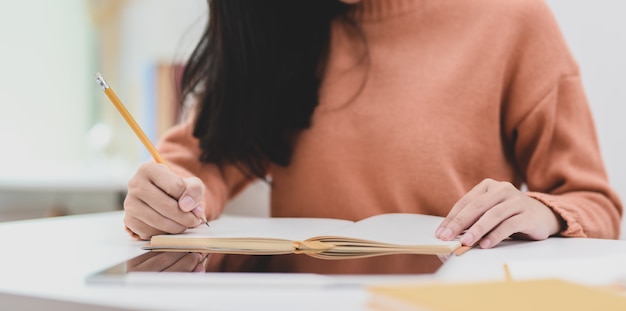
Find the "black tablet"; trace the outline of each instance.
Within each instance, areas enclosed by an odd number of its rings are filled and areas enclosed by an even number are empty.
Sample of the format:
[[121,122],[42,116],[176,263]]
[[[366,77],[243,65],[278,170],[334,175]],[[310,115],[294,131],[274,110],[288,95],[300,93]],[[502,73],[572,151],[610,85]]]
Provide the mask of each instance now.
[[432,280],[432,275],[444,264],[445,258],[433,255],[385,255],[363,258],[327,260],[315,258],[301,254],[275,255],[240,255],[179,252],[147,252],[91,275],[85,280],[89,283],[96,284],[108,283],[141,284],[173,284],[171,283],[218,285],[234,284],[303,285],[321,285],[354,284],[361,285],[370,281],[378,283],[383,280],[418,280],[424,278]]

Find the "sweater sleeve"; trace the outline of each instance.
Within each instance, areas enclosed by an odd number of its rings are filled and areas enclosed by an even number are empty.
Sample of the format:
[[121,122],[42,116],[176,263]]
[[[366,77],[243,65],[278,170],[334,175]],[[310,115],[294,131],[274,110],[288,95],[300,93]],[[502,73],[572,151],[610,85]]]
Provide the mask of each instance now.
[[522,20],[514,55],[511,61],[509,87],[503,110],[504,134],[513,144],[512,153],[519,171],[526,181],[529,195],[553,209],[564,221],[566,225],[560,235],[571,237],[618,238],[623,207],[618,196],[609,183],[600,150],[591,110],[585,94],[578,67],[569,50],[552,13],[543,1],[525,2],[527,9],[520,15]]
[[232,165],[224,166],[220,166],[210,163],[203,163],[199,160],[201,152],[198,139],[193,136],[193,120],[191,118],[185,122],[175,126],[168,131],[158,145],[159,150],[175,172],[183,177],[188,177],[195,176],[199,178],[203,181],[206,188],[204,202],[206,209],[207,217],[212,219],[218,217],[221,213],[228,200],[236,195],[240,192],[252,181],[244,175],[238,168]]
[[575,237],[618,238],[619,234],[622,209],[621,203],[615,191],[610,187],[599,148],[590,111],[584,96],[580,77],[576,75],[563,77],[558,83],[531,113],[524,118],[517,128],[516,157],[529,160],[525,163],[526,182],[529,190],[528,195],[550,207],[565,220],[566,226],[560,235]]

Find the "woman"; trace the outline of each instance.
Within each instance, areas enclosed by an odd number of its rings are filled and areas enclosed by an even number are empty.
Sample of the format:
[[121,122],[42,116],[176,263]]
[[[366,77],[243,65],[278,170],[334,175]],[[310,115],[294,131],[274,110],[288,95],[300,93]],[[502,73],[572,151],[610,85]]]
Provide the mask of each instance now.
[[446,1],[428,0],[319,0],[301,1],[209,0],[210,14],[208,27],[187,65],[183,83],[185,94],[197,96],[197,107],[188,121],[172,129],[158,147],[174,168],[174,173],[153,162],[143,165],[129,183],[124,224],[142,240],[163,232],[177,233],[198,225],[198,218],[219,216],[226,202],[257,177],[271,182],[271,215],[276,216],[360,219],[379,213],[406,212],[447,216],[435,234],[446,241],[461,235],[462,244],[491,248],[507,237],[541,240],[550,236],[618,238],[622,207],[619,199],[609,185],[598,146],[595,129],[576,64],[547,5],[541,0],[509,0]]

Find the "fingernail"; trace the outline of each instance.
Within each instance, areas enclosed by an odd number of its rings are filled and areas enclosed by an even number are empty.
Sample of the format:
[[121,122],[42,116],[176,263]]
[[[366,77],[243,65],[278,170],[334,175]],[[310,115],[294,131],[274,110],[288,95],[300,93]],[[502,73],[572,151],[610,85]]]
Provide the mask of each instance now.
[[443,227],[442,229],[441,227],[437,229],[435,233],[436,238],[437,237],[441,237],[441,233],[443,229]]
[[205,220],[204,209],[202,206],[199,206],[192,210],[191,211],[195,216],[203,220],[204,218]]
[[453,234],[451,229],[447,228],[445,228],[441,233],[442,238],[446,240],[451,240],[453,238]]
[[186,211],[191,210],[195,204],[195,202],[190,196],[186,196],[182,198],[179,203],[182,209]]
[[474,242],[474,237],[472,233],[471,232],[467,232],[461,237],[460,242],[464,245],[472,245]]
[[486,249],[484,248],[489,248],[492,244],[492,242],[488,239],[483,239],[480,243],[481,248]]

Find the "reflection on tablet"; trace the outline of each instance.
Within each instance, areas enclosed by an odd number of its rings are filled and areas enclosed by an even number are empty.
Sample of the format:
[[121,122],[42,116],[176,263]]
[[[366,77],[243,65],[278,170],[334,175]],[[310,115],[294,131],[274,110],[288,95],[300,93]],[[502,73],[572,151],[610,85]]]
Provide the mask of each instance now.
[[125,277],[131,275],[139,275],[143,272],[151,272],[151,276],[158,272],[175,272],[179,275],[193,273],[201,275],[209,272],[212,276],[219,275],[268,274],[295,275],[308,274],[334,276],[346,275],[355,276],[366,276],[407,275],[412,276],[433,274],[443,265],[442,259],[434,255],[387,255],[365,258],[334,260],[317,259],[309,256],[293,255],[236,255],[171,252],[148,252],[88,277],[87,282],[123,282]]

